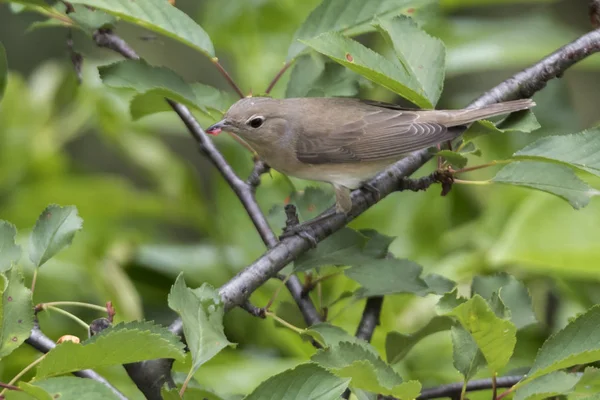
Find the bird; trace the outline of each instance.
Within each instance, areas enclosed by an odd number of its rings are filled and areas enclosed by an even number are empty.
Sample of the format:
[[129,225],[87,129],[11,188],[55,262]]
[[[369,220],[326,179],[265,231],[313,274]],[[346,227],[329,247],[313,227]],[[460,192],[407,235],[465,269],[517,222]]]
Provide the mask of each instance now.
[[290,176],[308,180],[328,182],[334,187],[336,201],[335,212],[347,214],[352,210],[351,190],[363,187],[371,189],[366,182],[387,167],[415,151],[431,147],[454,139],[464,132],[471,122],[534,107],[535,103],[530,99],[515,100],[473,108],[446,110],[404,108],[394,104],[354,98],[325,97],[321,98],[294,98],[246,97],[233,104],[224,115],[223,119],[207,128],[207,134],[217,135],[222,131],[228,131],[240,137],[252,147],[263,161],[276,170]]

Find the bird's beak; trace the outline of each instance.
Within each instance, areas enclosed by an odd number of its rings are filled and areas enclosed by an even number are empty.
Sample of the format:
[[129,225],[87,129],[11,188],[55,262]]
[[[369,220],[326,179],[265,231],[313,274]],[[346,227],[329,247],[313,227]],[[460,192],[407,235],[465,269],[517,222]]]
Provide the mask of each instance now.
[[224,129],[228,126],[226,120],[224,119],[212,125],[205,130],[206,133],[213,135],[217,135]]

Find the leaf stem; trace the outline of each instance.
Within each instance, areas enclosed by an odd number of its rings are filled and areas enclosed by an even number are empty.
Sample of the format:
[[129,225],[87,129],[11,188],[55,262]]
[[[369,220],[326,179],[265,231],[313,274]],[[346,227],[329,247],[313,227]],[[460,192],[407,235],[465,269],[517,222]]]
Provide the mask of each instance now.
[[290,278],[292,276],[293,272],[289,274],[281,281],[281,282],[267,303],[264,308],[267,312],[275,300],[278,296],[281,290],[285,285]]
[[244,98],[245,96],[240,88],[225,69],[220,63],[218,59],[219,58],[213,57],[215,58],[211,58],[211,61],[216,67],[239,96],[240,98]]
[[505,391],[501,394],[496,397],[495,400],[500,400],[507,396],[513,392],[514,392],[518,385],[519,384],[515,384],[507,390]]
[[87,331],[89,331],[89,325],[85,322],[73,314],[60,308],[52,306],[47,306],[47,304],[44,308],[44,309],[51,310],[55,311],[66,316],[70,318],[76,322],[83,327]]
[[286,327],[299,334],[300,334],[304,333],[304,329],[299,328],[292,324],[284,320],[279,317],[274,313],[269,311],[266,311],[265,315],[271,317],[278,322]]
[[37,276],[39,268],[37,266],[34,271],[32,280],[31,287],[32,297],[34,292],[37,279]]
[[472,185],[487,185],[492,184],[492,181],[491,180],[479,181],[470,181],[464,180],[454,179],[454,183]]
[[477,170],[501,164],[507,164],[513,162],[513,160],[509,159],[507,160],[495,160],[488,163],[474,166],[470,167],[464,168],[454,171],[455,174],[468,172]]
[[46,354],[43,354],[43,355],[35,360],[18,373],[12,380],[7,383],[2,391],[0,391],[0,398],[4,398],[3,396],[5,393],[9,388],[9,386],[14,386],[15,383],[23,376],[40,362],[45,358]]
[[182,398],[192,377],[193,377],[193,365],[192,368],[189,372],[179,392],[179,396]]
[[91,309],[103,312],[108,312],[107,308],[99,305],[81,302],[71,301],[57,301],[55,302],[42,303],[38,306],[44,308],[47,306],[55,307],[58,306],[77,306]]
[[495,400],[497,396],[497,373],[494,373],[492,377],[492,400]]
[[289,68],[293,63],[295,61],[293,60],[286,62],[273,79],[268,86],[265,92],[267,94],[269,94],[280,79],[283,75]]

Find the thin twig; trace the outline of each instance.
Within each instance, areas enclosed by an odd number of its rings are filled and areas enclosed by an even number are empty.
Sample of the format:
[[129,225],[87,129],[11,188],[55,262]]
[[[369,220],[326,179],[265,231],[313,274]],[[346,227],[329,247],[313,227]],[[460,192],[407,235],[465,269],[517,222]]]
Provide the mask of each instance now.
[[237,85],[233,79],[225,69],[220,63],[217,57],[213,58],[211,58],[212,63],[215,65],[218,70],[225,78],[230,85],[236,92],[238,94],[240,98],[244,98],[245,96],[244,94],[238,85]]
[[268,86],[265,92],[266,94],[270,94],[270,93],[274,87],[283,75],[289,68],[292,65],[293,61],[288,61],[290,62],[286,62],[273,79]]

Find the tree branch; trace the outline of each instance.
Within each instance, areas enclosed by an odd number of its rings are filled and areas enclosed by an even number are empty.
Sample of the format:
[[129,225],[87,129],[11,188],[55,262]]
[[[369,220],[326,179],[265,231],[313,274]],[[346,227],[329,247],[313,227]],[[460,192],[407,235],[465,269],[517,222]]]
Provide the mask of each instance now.
[[[305,240],[297,236],[286,238],[278,244],[254,198],[252,189],[236,176],[185,106],[170,102],[200,145],[202,150],[212,161],[242,201],[261,236],[270,248],[267,252],[220,288],[220,294],[224,301],[226,309],[243,304],[248,298],[250,294],[301,254],[309,250],[310,244]],[[573,64],[600,50],[600,31],[593,31],[583,36],[494,88],[473,102],[469,107],[475,107],[532,95],[543,88],[549,80],[560,76]],[[414,153],[390,167],[371,180],[369,184],[378,190],[381,199],[398,190],[412,189],[410,181],[405,178],[413,173],[432,157],[426,149]],[[352,193],[353,209],[352,213],[346,216],[338,214],[313,227],[312,235],[318,242],[328,237],[378,202],[372,192],[357,190]],[[94,37],[99,46],[111,48],[129,58],[138,58],[123,40],[108,32],[98,32]],[[175,321],[170,328],[175,332],[181,333],[181,321]],[[506,382],[501,377],[498,381],[498,387]],[[481,381],[474,381],[468,384],[472,387]],[[423,395],[431,396],[427,390]]]
[[380,324],[380,316],[384,298],[383,296],[376,296],[368,298],[359,324],[356,331],[355,336],[360,339],[370,342],[372,338],[375,328]]
[[[47,353],[57,345],[52,340],[42,333],[37,322],[36,322],[30,336],[25,342],[44,354]],[[92,379],[101,383],[108,387],[120,400],[126,400],[128,399],[103,377],[92,370],[83,370],[72,373],[79,377]]]
[[[423,390],[421,394],[416,400],[426,400],[430,399],[460,396],[463,384],[461,381],[457,383],[454,383]],[[467,385],[466,391],[468,392],[486,390],[492,389],[493,385],[492,378],[484,379],[470,381]],[[496,378],[496,388],[509,388],[513,386],[525,377],[521,375],[519,376],[507,376]],[[394,399],[391,397],[383,397],[383,400],[389,400]]]

